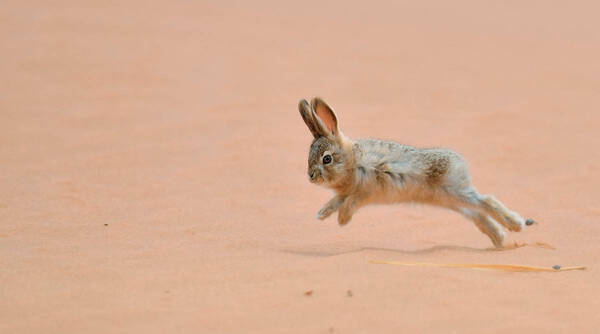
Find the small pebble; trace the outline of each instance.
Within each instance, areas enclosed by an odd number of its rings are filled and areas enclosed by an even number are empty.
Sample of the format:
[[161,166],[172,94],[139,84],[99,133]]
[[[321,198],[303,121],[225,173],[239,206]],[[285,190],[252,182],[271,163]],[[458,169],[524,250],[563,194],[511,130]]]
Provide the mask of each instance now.
[[311,296],[313,294],[313,290],[308,290],[310,291],[306,291],[304,294],[307,296]]
[[107,222],[105,225],[104,223],[104,226],[108,226]]
[[533,219],[527,219],[525,223],[527,226],[533,225],[535,222]]
[[552,268],[556,270],[560,270],[561,268],[561,266],[559,265],[554,265]]
[[347,296],[349,297],[353,297],[353,292],[351,290],[347,290]]

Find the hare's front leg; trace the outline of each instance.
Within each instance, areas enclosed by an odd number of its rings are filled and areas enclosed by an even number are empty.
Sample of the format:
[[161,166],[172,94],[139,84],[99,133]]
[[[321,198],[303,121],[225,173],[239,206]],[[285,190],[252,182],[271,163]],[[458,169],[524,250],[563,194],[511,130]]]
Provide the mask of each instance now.
[[344,200],[344,196],[336,195],[324,205],[323,206],[318,212],[316,216],[316,218],[322,220],[328,217],[339,208],[342,204]]
[[345,198],[343,202],[339,208],[338,217],[338,223],[342,226],[346,224],[351,220],[352,216],[360,206],[360,198],[355,195],[350,195]]

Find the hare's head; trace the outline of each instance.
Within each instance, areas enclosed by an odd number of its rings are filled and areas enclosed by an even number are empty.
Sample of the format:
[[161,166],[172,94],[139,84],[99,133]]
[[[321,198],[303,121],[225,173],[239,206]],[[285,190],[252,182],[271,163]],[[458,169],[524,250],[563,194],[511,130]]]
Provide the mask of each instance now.
[[320,98],[313,98],[310,104],[304,99],[299,102],[299,110],[302,117],[308,128],[314,137],[314,139],[310,147],[308,161],[308,175],[311,182],[328,186],[334,186],[346,179],[353,168],[354,161],[351,142],[347,139],[339,129],[337,117],[333,110]]

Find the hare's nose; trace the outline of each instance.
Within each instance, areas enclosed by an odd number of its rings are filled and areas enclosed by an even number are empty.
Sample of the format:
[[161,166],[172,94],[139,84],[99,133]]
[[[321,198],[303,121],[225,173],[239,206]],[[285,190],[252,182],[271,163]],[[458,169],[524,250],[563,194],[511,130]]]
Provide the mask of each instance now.
[[310,171],[309,174],[310,178],[313,179],[314,179],[315,175],[315,172],[314,171]]

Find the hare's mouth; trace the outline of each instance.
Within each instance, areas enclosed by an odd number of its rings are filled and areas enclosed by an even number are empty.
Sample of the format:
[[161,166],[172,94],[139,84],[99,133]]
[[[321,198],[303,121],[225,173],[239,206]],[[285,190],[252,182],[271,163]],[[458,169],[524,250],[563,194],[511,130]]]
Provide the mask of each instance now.
[[324,183],[326,181],[320,173],[315,173],[317,174],[312,176],[314,177],[310,177],[309,175],[309,181],[314,184],[320,185]]
[[322,176],[319,176],[315,177],[311,179],[310,180],[311,183],[319,185],[324,183],[325,181],[323,177]]

